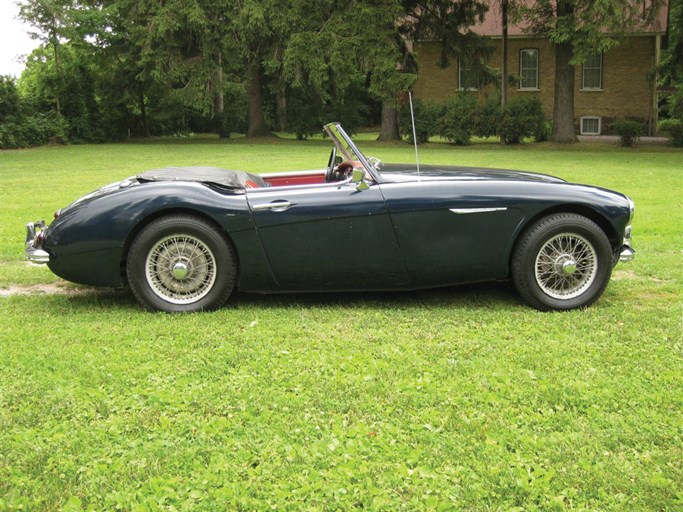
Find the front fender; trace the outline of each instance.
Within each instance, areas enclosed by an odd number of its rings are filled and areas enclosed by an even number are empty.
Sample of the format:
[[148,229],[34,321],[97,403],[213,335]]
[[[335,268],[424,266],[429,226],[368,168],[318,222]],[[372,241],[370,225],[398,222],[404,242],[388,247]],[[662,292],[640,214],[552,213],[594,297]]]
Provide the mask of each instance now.
[[122,286],[121,264],[125,258],[123,253],[126,242],[142,223],[165,212],[183,211],[194,212],[211,219],[228,234],[253,230],[253,225],[244,194],[238,194],[198,183],[178,182],[152,182],[137,185],[78,202],[66,208],[47,230],[43,247],[50,255],[49,267],[56,274],[70,281],[97,286]]

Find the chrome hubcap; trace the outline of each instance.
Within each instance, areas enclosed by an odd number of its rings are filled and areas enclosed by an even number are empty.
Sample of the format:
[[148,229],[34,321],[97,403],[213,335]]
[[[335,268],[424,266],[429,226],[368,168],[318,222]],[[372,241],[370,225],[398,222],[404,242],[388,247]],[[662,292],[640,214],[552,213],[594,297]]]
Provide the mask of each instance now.
[[535,262],[535,279],[541,290],[549,296],[558,299],[571,299],[577,297],[586,291],[595,279],[598,267],[598,258],[594,247],[587,239],[574,233],[564,233],[555,236],[547,241],[538,252]]
[[215,257],[209,247],[200,239],[187,235],[173,235],[160,240],[152,247],[147,256],[145,268],[147,281],[154,293],[163,300],[176,304],[188,304],[198,301],[210,292],[216,279],[217,266]]
[[574,274],[576,272],[577,268],[576,262],[571,259],[568,259],[562,263],[562,267],[561,267],[563,272],[568,275]]
[[171,272],[174,278],[180,280],[184,280],[188,275],[188,268],[187,264],[181,262],[177,262],[172,268]]

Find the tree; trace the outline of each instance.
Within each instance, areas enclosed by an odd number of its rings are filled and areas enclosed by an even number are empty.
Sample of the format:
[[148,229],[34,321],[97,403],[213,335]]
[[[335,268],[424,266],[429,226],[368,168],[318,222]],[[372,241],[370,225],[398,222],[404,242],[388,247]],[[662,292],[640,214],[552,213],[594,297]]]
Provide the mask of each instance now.
[[53,54],[56,73],[60,83],[53,89],[56,112],[61,113],[61,91],[59,86],[63,86],[64,74],[61,63],[60,49],[62,41],[68,37],[72,25],[69,15],[74,6],[74,0],[28,0],[20,4],[19,17],[34,27],[37,31],[28,33],[32,38],[40,40],[43,45],[51,47]]
[[529,28],[529,32],[549,39],[555,50],[555,81],[552,141],[564,143],[577,141],[574,125],[574,92],[575,66],[583,63],[592,54],[603,53],[619,44],[620,38],[630,29],[634,28],[645,21],[651,20],[662,0],[653,0],[649,3],[626,0],[602,0],[598,2],[591,0],[536,0],[535,2],[519,5],[517,9],[517,19],[523,21]]
[[[483,62],[491,54],[485,39],[472,32],[471,27],[483,21],[488,8],[485,2],[477,0],[401,0],[403,12],[399,19],[397,29],[401,37],[396,40],[399,52],[402,56],[402,64],[393,67],[399,72],[407,70],[416,72],[419,64],[406,48],[405,39],[415,42],[422,40],[436,41],[440,45],[439,65],[442,69],[448,66],[452,58],[462,59],[470,63],[483,81],[485,81],[486,69]],[[392,95],[382,96],[383,120],[380,141],[398,138],[396,107],[396,95],[405,90],[394,90]]]
[[668,24],[663,57],[659,70],[659,83],[663,89],[669,91],[668,104],[670,117],[683,121],[683,1],[672,0],[668,5]]
[[372,2],[361,2],[326,0],[302,0],[292,14],[295,21],[284,54],[283,70],[291,91],[296,95],[305,94],[318,112],[344,122],[351,127],[358,122],[358,111],[363,107],[358,101],[364,94],[361,89],[366,91],[375,98],[393,98],[401,91],[405,91],[415,76],[396,69],[402,57],[396,43],[398,35],[394,21],[402,13],[397,0],[379,0]]

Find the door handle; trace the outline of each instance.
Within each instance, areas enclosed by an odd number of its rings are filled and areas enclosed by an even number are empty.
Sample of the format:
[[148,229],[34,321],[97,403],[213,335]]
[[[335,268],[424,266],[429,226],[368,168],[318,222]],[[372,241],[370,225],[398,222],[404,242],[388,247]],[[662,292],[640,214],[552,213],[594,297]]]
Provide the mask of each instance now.
[[278,212],[287,210],[291,205],[290,201],[282,200],[277,200],[270,203],[266,203],[256,204],[251,207],[255,211],[266,210],[270,210]]

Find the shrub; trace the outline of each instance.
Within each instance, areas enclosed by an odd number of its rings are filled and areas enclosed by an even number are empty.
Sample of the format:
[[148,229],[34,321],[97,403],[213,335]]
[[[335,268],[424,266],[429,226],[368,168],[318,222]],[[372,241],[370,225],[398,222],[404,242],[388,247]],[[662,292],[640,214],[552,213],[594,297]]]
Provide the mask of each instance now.
[[450,141],[456,144],[469,145],[475,129],[477,116],[478,107],[477,102],[474,96],[467,94],[459,94],[448,99],[445,104],[442,114],[439,119],[438,124],[438,134]]
[[541,127],[539,127],[539,131],[534,136],[536,142],[542,142],[549,141],[551,138],[553,130],[553,124],[551,120],[547,120],[543,122]]
[[501,114],[501,109],[500,100],[496,99],[488,99],[479,104],[475,121],[474,132],[477,137],[487,137],[499,135],[499,129]]
[[[438,120],[441,114],[442,107],[437,104],[419,99],[413,99],[413,108],[415,119],[415,130],[418,143],[424,143],[428,142],[429,138],[437,134],[437,126]],[[409,141],[413,142],[413,134],[410,109],[410,105],[408,102],[401,106],[400,112],[399,123],[401,133],[405,134]]]
[[47,113],[38,113],[26,116],[20,119],[11,118],[0,124],[0,149],[13,149],[23,147],[37,146],[46,144],[52,139],[65,144],[68,140],[68,132],[69,126],[66,120],[54,112]]
[[612,132],[620,137],[620,144],[625,147],[632,147],[639,139],[642,133],[642,125],[636,121],[630,120],[617,120],[612,126]]
[[506,105],[502,113],[500,124],[500,132],[507,143],[519,143],[526,137],[534,136],[537,140],[542,138],[546,133],[545,122],[546,122],[540,101],[536,98],[528,97],[514,97]]
[[667,133],[672,145],[675,147],[683,147],[683,121],[679,119],[667,119],[659,122],[658,126],[658,130]]

